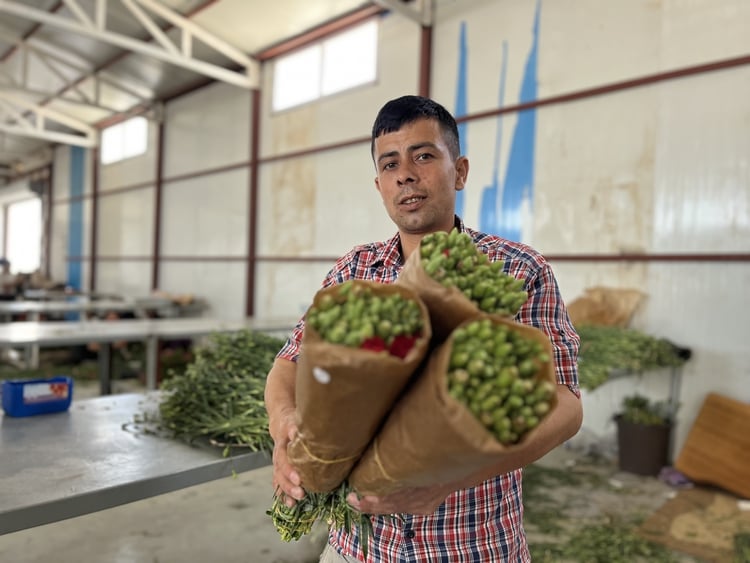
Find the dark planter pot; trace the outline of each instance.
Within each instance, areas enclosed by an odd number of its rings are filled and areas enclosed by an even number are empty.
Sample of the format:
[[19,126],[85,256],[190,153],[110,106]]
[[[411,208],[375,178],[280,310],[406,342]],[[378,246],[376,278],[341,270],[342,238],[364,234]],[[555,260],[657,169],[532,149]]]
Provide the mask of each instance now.
[[671,432],[672,428],[671,424],[659,425],[649,425],[637,424],[623,420],[620,416],[616,416],[618,444],[618,458],[620,470],[640,475],[654,476],[658,475],[661,469],[669,464],[669,449]]

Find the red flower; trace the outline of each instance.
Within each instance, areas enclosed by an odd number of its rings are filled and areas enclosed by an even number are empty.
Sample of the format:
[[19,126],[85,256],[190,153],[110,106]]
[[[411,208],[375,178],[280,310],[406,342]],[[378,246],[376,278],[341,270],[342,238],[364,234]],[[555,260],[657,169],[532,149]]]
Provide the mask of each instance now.
[[394,339],[389,348],[389,353],[394,356],[398,357],[402,359],[405,358],[413,347],[417,339],[417,335],[397,335]]
[[385,341],[381,338],[377,336],[373,336],[363,341],[360,346],[361,349],[369,350],[374,352],[378,352],[385,351],[386,349]]

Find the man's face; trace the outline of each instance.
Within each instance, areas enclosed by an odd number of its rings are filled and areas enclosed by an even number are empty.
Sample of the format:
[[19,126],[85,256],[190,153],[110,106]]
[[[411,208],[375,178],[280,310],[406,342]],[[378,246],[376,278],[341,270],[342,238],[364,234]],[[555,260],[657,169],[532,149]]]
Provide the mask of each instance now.
[[389,215],[402,234],[424,234],[440,230],[448,231],[454,226],[455,193],[464,188],[468,170],[468,160],[463,156],[454,161],[444,140],[438,120],[424,118],[404,125],[400,130],[376,137],[374,145],[374,157],[377,174],[375,183]]

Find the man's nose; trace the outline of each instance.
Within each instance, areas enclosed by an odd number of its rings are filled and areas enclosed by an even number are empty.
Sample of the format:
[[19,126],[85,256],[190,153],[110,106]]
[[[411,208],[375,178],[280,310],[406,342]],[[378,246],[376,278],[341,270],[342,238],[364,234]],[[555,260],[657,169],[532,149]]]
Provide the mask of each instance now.
[[416,179],[416,175],[411,164],[404,164],[399,167],[398,183],[401,184],[413,183]]

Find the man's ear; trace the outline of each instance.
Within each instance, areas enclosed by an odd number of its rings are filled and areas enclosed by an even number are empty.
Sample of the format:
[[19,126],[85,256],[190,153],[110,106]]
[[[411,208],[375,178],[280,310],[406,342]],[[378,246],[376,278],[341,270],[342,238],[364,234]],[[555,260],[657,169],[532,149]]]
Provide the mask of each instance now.
[[460,156],[456,161],[455,165],[456,171],[456,179],[455,190],[460,191],[464,189],[466,185],[468,175],[469,167],[469,163],[468,158],[464,156]]
[[380,192],[379,180],[377,176],[376,176],[374,180],[374,183],[377,191]]

